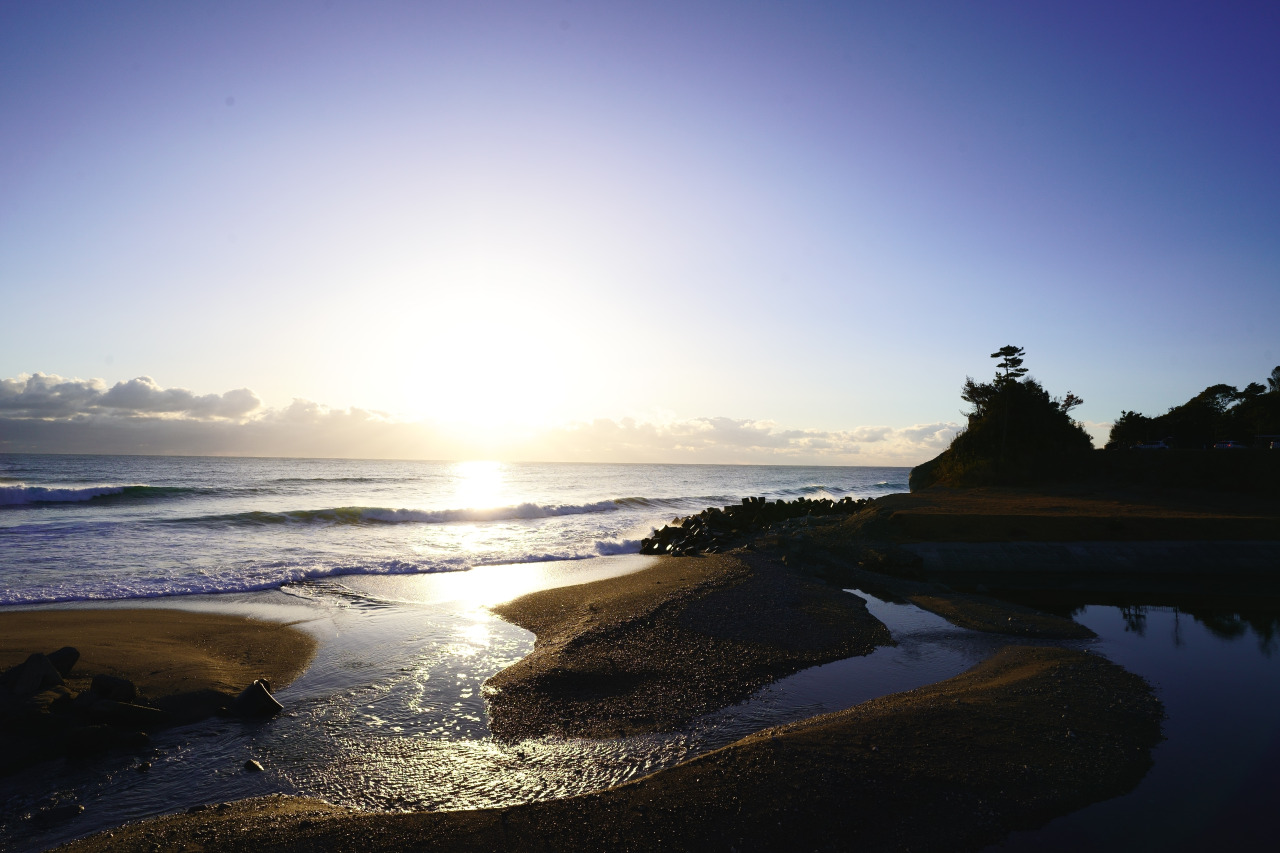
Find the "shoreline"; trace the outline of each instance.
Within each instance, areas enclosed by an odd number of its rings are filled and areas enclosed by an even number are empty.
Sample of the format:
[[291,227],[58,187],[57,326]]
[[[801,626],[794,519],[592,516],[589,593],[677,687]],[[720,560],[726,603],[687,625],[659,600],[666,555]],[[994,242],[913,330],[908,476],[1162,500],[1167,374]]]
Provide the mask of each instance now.
[[[716,659],[733,657],[690,645],[689,625],[680,623],[679,614],[736,610],[724,606],[735,593],[741,602],[758,602],[761,589],[750,589],[752,577],[793,578],[806,583],[855,575],[880,582],[885,589],[966,627],[1027,637],[1088,636],[1088,630],[1071,621],[973,593],[959,593],[934,579],[919,577],[924,561],[903,546],[914,544],[897,532],[883,503],[878,512],[833,525],[818,524],[732,556],[667,558],[642,572],[590,585],[535,593],[493,610],[538,633],[534,652],[492,678],[493,729],[514,738],[551,733],[599,737],[672,725],[679,720],[662,697],[651,708],[633,701],[638,686],[659,683],[650,673],[664,671],[601,654],[602,649],[627,644],[626,658],[645,664],[645,643],[665,633],[669,652],[691,651],[694,663],[708,661],[718,683],[702,694],[726,702],[725,671],[716,669]],[[914,821],[930,824],[929,808],[940,809],[945,832],[974,833],[972,844],[993,842],[1010,829],[1028,827],[1132,787],[1141,777],[1160,728],[1160,708],[1144,681],[1094,657],[1076,652],[1021,647],[960,677],[827,716],[849,721],[859,709],[882,708],[890,751],[875,757],[881,772],[904,773],[896,798],[921,799],[927,804]],[[141,850],[154,838],[182,839],[184,832],[224,834],[236,826],[256,838],[246,816],[285,833],[280,849],[305,849],[304,839],[342,849],[390,849],[435,838],[464,850],[473,838],[478,849],[498,839],[517,850],[545,841],[615,844],[589,827],[593,820],[639,832],[652,821],[631,814],[639,802],[617,792],[643,785],[644,800],[670,803],[661,820],[687,829],[684,839],[693,839],[704,822],[732,828],[766,813],[793,831],[834,834],[841,818],[825,814],[800,815],[805,806],[777,785],[805,789],[815,776],[815,754],[797,751],[781,762],[741,765],[733,788],[759,790],[756,800],[733,793],[709,794],[693,768],[705,768],[708,755],[601,793],[506,808],[463,812],[420,812],[392,819],[290,799],[244,801],[217,812],[149,820],[112,839],[123,850],[134,839]],[[1083,712],[1097,724],[1096,732],[1129,738],[1078,779],[1052,781],[1053,794],[1027,804],[1014,792],[1027,781],[1017,774],[1001,776],[985,761],[973,761],[982,752],[1012,756],[1005,770],[1029,767],[1025,744],[1043,741],[1050,757],[1036,771],[1068,772],[1074,766],[1070,751],[1079,735],[1045,736],[1065,718],[1057,707]],[[970,747],[954,758],[966,762],[965,784],[991,769],[992,793],[969,804],[988,817],[973,826],[947,809],[961,791],[929,788],[937,781],[933,764],[952,743],[936,744],[936,726],[912,729],[910,723],[938,710],[942,696],[959,716],[952,739]],[[821,717],[771,732],[768,743],[786,753],[790,737],[812,723],[842,744],[852,731]],[[803,620],[785,608],[768,608],[751,632],[778,640]],[[638,587],[683,571],[682,586],[652,597]],[[1029,741],[1008,736],[1014,716],[1040,733]],[[709,755],[742,754],[752,736]],[[718,796],[738,797],[734,813],[718,811]],[[680,677],[671,695],[688,699],[688,680]],[[987,741],[973,742],[968,734],[994,725]],[[822,837],[848,839],[857,829],[843,825],[841,834]],[[884,549],[875,560],[863,561],[870,546]],[[90,850],[100,835],[69,848]],[[1012,682],[1004,676],[1008,666],[1024,673]],[[999,697],[992,702],[971,702],[978,695]],[[1087,794],[1060,795],[1064,785]],[[895,814],[892,801],[881,806],[887,816]],[[912,843],[942,845],[922,836]],[[914,496],[900,495],[887,503],[908,501]],[[1029,620],[1010,627],[1016,614]],[[702,604],[726,596],[719,606]],[[1017,685],[1010,693],[997,685]]]

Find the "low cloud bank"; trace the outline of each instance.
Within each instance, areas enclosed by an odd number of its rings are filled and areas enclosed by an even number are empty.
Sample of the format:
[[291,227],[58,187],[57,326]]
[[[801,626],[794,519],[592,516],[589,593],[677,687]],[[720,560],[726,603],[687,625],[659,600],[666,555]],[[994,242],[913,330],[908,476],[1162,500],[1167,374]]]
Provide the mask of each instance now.
[[0,379],[0,416],[16,418],[66,418],[104,414],[127,417],[167,415],[183,416],[197,420],[218,419],[242,419],[262,406],[259,399],[250,389],[243,388],[220,394],[197,395],[185,389],[160,387],[149,377],[144,376],[109,387],[101,380],[66,379],[57,375],[37,373],[12,379]]
[[719,417],[698,418],[661,423],[603,419],[556,428],[539,436],[540,443],[555,450],[555,458],[569,460],[667,461],[723,463],[914,465],[946,449],[959,426],[953,423],[939,423],[902,428],[864,427],[841,431],[782,429],[772,422]]
[[899,428],[879,426],[837,431],[783,429],[773,422],[715,417],[660,422],[602,419],[510,435],[477,438],[476,433],[437,423],[397,421],[381,413],[357,408],[337,409],[301,399],[284,408],[265,408],[252,390],[239,389],[220,394],[197,395],[182,388],[163,388],[147,376],[109,386],[101,380],[77,380],[44,373],[0,380],[0,452],[112,453],[450,459],[485,458],[567,461],[804,464],[915,465],[945,450],[959,425],[945,422]]

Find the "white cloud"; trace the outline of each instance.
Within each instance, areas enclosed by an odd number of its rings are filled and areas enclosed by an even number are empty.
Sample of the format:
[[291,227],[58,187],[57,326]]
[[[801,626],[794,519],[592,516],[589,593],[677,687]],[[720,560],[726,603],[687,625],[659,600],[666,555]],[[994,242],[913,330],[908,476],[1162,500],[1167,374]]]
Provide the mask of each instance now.
[[943,451],[959,427],[954,423],[919,424],[906,427],[864,426],[846,430],[784,429],[773,421],[712,417],[662,420],[600,419],[514,434],[462,432],[441,424],[395,421],[383,413],[358,408],[336,409],[301,398],[280,409],[265,408],[248,388],[201,396],[182,388],[163,388],[148,376],[109,386],[101,380],[66,379],[48,373],[0,380],[0,451],[208,454],[452,459],[493,458],[516,460],[791,464],[915,465]]

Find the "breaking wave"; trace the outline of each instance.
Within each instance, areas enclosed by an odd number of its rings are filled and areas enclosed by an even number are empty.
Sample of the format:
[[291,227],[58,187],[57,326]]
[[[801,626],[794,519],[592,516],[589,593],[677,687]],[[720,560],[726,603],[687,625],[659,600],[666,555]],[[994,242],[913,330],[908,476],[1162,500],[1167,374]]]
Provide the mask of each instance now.
[[619,503],[613,500],[579,505],[541,505],[530,503],[502,507],[434,510],[369,507],[346,507],[278,512],[256,511],[178,520],[187,523],[206,523],[230,525],[315,524],[335,525],[400,524],[410,523],[433,524],[537,519],[570,515],[618,511]]
[[208,575],[130,577],[125,575],[83,586],[67,583],[0,591],[0,605],[58,603],[62,602],[152,598],[174,596],[254,592],[281,588],[329,578],[366,574],[423,574],[464,571],[473,565],[460,561],[438,561],[431,563],[397,559],[363,563],[333,563],[317,565],[269,563],[256,566],[247,574],[235,571]]
[[12,486],[0,486],[0,506],[14,506],[27,504],[48,503],[85,502],[99,497],[123,494],[128,489],[147,488],[136,486],[102,486],[55,488],[35,486],[28,486],[20,483]]
[[136,485],[101,485],[78,487],[56,487],[34,486],[18,483],[11,486],[0,486],[0,506],[16,506],[49,503],[110,503],[159,500],[200,495],[240,495],[261,493],[271,491],[252,487],[239,487],[232,489],[209,487],[191,487]]
[[625,554],[638,554],[640,550],[641,540],[597,540],[595,544],[596,554],[600,556],[611,556]]

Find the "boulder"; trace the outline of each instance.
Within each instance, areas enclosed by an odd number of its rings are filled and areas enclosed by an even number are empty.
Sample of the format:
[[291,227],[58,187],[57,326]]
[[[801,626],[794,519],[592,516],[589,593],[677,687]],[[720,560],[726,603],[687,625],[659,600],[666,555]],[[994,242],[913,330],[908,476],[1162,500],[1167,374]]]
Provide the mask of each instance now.
[[95,694],[102,699],[112,700],[120,702],[131,702],[137,698],[137,689],[133,682],[124,678],[103,674],[93,676],[90,689]]
[[122,728],[146,730],[151,730],[164,727],[172,721],[170,715],[164,711],[146,706],[105,699],[94,704],[90,709],[90,716],[94,721]]
[[68,755],[74,758],[90,755],[105,751],[116,743],[116,732],[106,725],[94,725],[76,728],[69,731],[66,735],[64,742],[64,746]]
[[62,675],[45,654],[34,653],[22,665],[12,692],[20,696],[30,696],[43,691],[49,688],[63,683]]
[[255,681],[241,692],[232,704],[232,713],[242,717],[264,717],[271,716],[281,711],[283,707],[270,692],[268,683],[260,679]]
[[46,656],[63,678],[67,677],[80,656],[78,650],[73,647],[65,646]]

